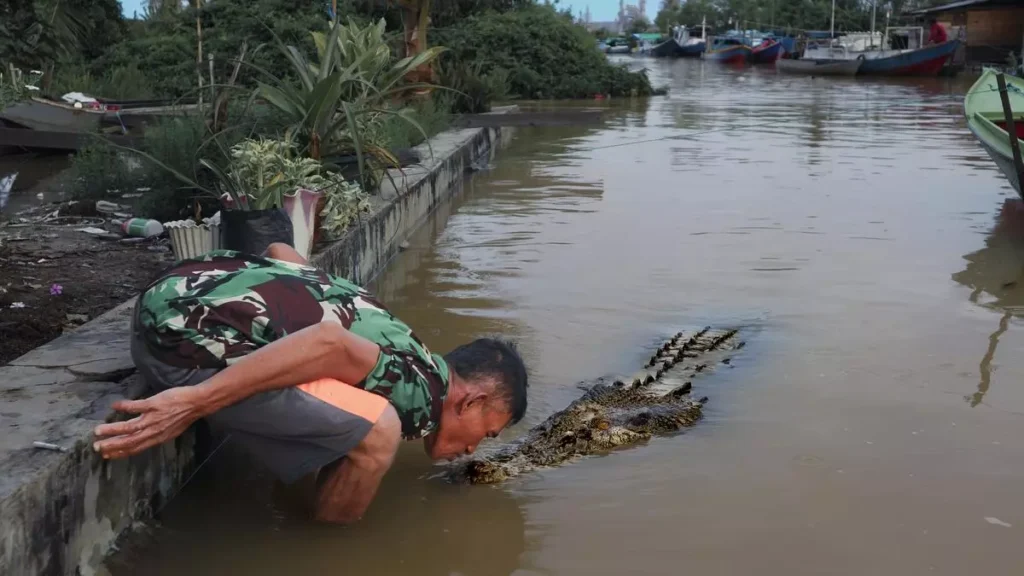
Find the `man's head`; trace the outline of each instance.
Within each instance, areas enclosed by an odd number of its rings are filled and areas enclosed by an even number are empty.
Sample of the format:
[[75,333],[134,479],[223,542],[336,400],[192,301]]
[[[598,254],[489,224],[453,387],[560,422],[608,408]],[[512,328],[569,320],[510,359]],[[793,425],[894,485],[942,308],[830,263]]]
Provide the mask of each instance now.
[[445,358],[451,370],[451,379],[438,430],[426,438],[425,448],[433,459],[450,459],[473,452],[485,437],[497,435],[504,428],[519,421],[524,415],[527,404],[527,374],[525,366],[514,345],[503,340],[483,338],[461,346],[447,354]]

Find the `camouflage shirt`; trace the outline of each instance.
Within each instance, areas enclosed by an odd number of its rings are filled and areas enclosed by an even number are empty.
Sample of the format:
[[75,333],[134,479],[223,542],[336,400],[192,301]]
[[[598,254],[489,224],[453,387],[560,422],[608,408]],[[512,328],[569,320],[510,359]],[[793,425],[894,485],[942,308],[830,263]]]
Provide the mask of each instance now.
[[381,346],[378,362],[366,379],[355,386],[387,398],[400,416],[403,436],[408,440],[421,437],[436,430],[449,383],[449,367],[441,356],[431,353],[412,331],[363,288],[312,267],[229,251],[213,251],[199,258],[180,262],[148,286],[140,296],[137,319],[151,354],[162,363],[185,368],[222,368],[268,343],[321,321],[332,321]]

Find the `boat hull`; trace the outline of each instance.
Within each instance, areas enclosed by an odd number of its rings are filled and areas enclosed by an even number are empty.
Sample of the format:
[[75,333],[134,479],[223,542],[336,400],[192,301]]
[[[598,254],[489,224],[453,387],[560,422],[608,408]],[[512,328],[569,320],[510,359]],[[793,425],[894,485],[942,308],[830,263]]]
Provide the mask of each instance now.
[[[969,126],[970,129],[988,155],[1016,192],[1021,196],[1021,191],[1019,179],[1014,166],[1012,156],[1007,156],[990,144],[976,132],[974,128]],[[1024,142],[1020,142],[1021,146],[1024,147]]]
[[700,57],[705,51],[707,44],[703,41],[693,43],[680,46],[680,57],[689,57],[693,58]]
[[94,132],[98,130],[104,115],[103,111],[93,110],[82,108],[77,109],[70,105],[34,98],[17,102],[0,111],[0,118],[9,122],[28,128],[36,130],[74,132]]
[[959,45],[959,40],[951,40],[946,42],[914,50],[891,55],[874,58],[867,58],[860,68],[859,73],[865,75],[914,76],[937,76],[949,61]]
[[[1010,136],[1007,131],[1001,96],[998,90],[997,71],[986,68],[964,98],[964,109],[968,128],[1014,189],[1021,195],[1021,185],[1014,164]],[[1024,133],[1024,79],[1009,75],[1004,75],[1007,86],[1007,95],[1013,115],[1019,145],[1024,153],[1024,141],[1019,140]]]
[[853,76],[857,74],[862,63],[862,59],[844,60],[779,59],[776,63],[776,69],[781,73],[802,74],[816,76]]
[[728,64],[742,64],[747,62],[751,51],[749,47],[745,46],[730,46],[720,49],[708,50],[703,55],[705,59]]
[[752,49],[749,58],[750,62],[754,64],[771,63],[777,61],[783,53],[783,45],[778,42],[774,42],[768,45],[758,46]]
[[651,49],[650,54],[655,57],[677,57],[681,56],[681,48],[673,37],[655,46]]

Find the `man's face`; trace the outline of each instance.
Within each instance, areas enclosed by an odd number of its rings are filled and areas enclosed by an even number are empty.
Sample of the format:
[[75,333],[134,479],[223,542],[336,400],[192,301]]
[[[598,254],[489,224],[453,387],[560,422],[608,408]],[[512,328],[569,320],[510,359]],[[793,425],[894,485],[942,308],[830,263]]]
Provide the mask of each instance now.
[[443,459],[451,461],[462,455],[473,453],[484,438],[496,436],[511,421],[511,415],[501,402],[489,402],[485,399],[473,401],[463,404],[446,402],[439,425],[438,430],[426,437],[424,442],[426,451],[431,458],[437,460]]

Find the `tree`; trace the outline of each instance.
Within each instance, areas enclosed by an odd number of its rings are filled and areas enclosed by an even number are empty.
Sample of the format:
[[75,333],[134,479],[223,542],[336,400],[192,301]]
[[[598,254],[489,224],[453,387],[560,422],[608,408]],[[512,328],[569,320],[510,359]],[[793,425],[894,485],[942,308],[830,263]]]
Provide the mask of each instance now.
[[631,20],[627,29],[627,34],[632,34],[645,33],[651,28],[651,24],[645,16],[640,16]]

